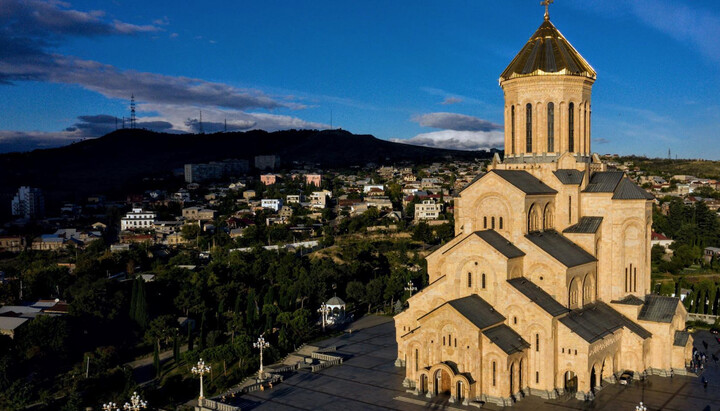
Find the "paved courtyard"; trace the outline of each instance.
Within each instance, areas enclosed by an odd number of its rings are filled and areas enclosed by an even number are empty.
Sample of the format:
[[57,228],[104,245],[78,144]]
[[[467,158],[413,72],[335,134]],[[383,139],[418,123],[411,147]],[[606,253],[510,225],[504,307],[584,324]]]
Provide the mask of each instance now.
[[[301,371],[290,376],[270,390],[258,391],[244,395],[233,405],[239,405],[243,411],[254,410],[260,411],[323,410],[342,411],[365,410],[477,410],[477,408],[448,403],[448,397],[437,397],[432,400],[406,392],[402,384],[404,369],[394,367],[396,349],[393,320],[385,317],[366,317],[353,325],[354,329],[344,335],[314,344],[322,347],[337,346],[337,353],[345,357],[344,363],[315,373]],[[702,331],[695,334],[695,346],[708,355],[708,366],[704,373],[709,383],[705,389],[700,378],[675,376],[675,378],[649,377],[645,384],[638,382],[626,387],[615,384],[606,385],[591,403],[577,400],[546,400],[531,396],[516,403],[512,408],[516,410],[634,410],[640,401],[644,401],[649,410],[692,410],[713,411],[720,410],[720,366],[711,360],[711,353],[720,356],[720,345],[710,333]],[[482,409],[498,410],[502,408],[487,403]],[[704,348],[702,341],[708,342],[708,350]]]

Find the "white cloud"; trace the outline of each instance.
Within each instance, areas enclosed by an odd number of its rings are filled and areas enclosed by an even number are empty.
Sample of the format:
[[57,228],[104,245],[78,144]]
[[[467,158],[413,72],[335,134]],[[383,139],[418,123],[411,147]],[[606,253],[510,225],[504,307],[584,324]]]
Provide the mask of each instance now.
[[415,116],[412,120],[425,127],[461,131],[490,131],[502,129],[502,126],[483,119],[467,115],[444,112],[436,112]]
[[402,143],[439,148],[463,150],[486,150],[493,148],[501,147],[504,140],[504,136],[502,131],[470,131],[442,130],[433,132],[419,134],[409,139],[395,139],[391,141]]

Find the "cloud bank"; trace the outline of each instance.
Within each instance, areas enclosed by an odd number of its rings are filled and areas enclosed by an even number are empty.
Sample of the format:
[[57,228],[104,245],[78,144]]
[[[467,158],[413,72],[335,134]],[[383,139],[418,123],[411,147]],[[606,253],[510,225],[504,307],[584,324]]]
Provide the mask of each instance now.
[[419,134],[409,139],[395,139],[392,141],[430,147],[463,150],[486,150],[502,146],[504,137],[501,125],[479,118],[463,114],[443,112],[433,112],[412,117],[413,121],[424,127],[436,128],[442,130]]

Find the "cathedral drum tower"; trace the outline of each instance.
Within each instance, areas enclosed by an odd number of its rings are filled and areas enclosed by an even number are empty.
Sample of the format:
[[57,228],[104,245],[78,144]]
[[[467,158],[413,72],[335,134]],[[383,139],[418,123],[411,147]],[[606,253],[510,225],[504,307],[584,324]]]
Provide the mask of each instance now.
[[529,394],[549,398],[571,393],[582,399],[610,384],[625,370],[661,375],[684,374],[691,355],[692,337],[684,331],[687,313],[679,299],[650,294],[650,239],[652,219],[652,196],[628,179],[623,172],[609,170],[591,150],[591,92],[597,73],[549,20],[547,1],[544,21],[499,78],[505,99],[505,159],[495,156],[486,173],[462,190],[455,199],[455,238],[427,257],[429,285],[408,300],[409,307],[395,317],[398,357],[395,365],[406,368],[405,386],[424,396],[449,395],[450,401],[467,404],[477,400],[507,406]]

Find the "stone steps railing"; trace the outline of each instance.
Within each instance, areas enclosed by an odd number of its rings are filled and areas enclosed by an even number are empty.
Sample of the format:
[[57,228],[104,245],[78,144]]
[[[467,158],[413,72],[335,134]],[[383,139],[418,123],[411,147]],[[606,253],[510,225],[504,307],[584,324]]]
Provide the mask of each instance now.
[[199,399],[198,405],[202,411],[208,410],[215,411],[241,411],[241,408],[220,402],[209,399]]

